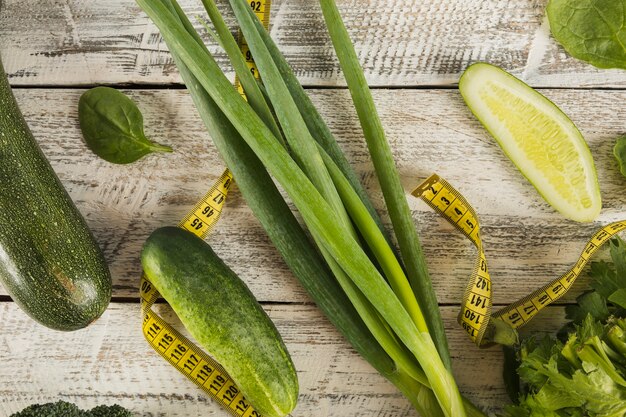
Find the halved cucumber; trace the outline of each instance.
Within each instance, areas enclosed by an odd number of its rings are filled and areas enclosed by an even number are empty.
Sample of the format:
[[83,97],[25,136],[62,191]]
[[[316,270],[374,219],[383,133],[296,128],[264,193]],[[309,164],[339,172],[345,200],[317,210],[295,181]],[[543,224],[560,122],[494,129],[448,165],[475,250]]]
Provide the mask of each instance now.
[[552,102],[523,82],[498,67],[484,63],[476,63],[467,68],[459,82],[459,89],[469,108],[496,140],[504,152],[549,204],[566,217],[579,222],[590,222],[598,216],[602,206],[599,185],[593,159],[588,146],[580,132],[568,117]]

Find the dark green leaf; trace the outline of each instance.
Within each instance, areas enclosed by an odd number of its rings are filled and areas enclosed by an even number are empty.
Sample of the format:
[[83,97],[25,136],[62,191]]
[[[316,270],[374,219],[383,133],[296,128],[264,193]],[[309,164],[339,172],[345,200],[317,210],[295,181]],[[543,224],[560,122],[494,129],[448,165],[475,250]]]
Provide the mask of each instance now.
[[506,391],[510,399],[515,403],[519,403],[519,395],[521,387],[520,384],[520,379],[516,371],[520,363],[515,348],[508,346],[503,346],[504,361],[503,372],[503,378]]
[[171,152],[172,148],[152,142],[145,137],[143,126],[143,116],[133,101],[121,92],[109,87],[96,87],[84,93],[79,102],[79,116],[80,126],[87,145],[94,153],[109,162],[120,164],[131,163],[152,152]]
[[626,288],[621,288],[609,296],[608,300],[615,305],[620,307],[626,309]]
[[603,261],[592,262],[590,272],[592,279],[590,286],[604,298],[606,299],[614,292],[623,286],[623,283],[619,282],[616,274],[609,264]]
[[547,13],[553,35],[566,51],[576,58],[580,59],[600,68],[621,68],[626,69],[626,30],[624,23],[626,16],[626,0],[551,0],[547,7]]
[[[610,241],[610,251],[614,267],[604,261],[594,262],[591,265],[590,274],[592,278],[590,285],[594,290],[583,294],[577,298],[577,305],[567,306],[566,308],[567,318],[573,320],[574,323],[581,323],[589,313],[595,320],[605,321],[612,314],[621,316],[626,308],[626,244],[618,237]],[[609,310],[608,303],[619,309]]]
[[522,381],[533,386],[541,387],[546,382],[548,378],[542,371],[545,365],[549,362],[551,358],[559,353],[562,348],[562,344],[548,337],[544,337],[540,341],[536,341],[534,338],[526,339],[523,343],[519,353],[520,357],[521,363],[517,371]]
[[621,174],[626,177],[626,135],[617,139],[616,143],[613,149],[613,153],[619,165]]
[[566,308],[566,318],[571,320],[576,323],[580,323],[589,315],[598,320],[606,320],[610,314],[606,303],[606,299],[597,292],[593,291],[584,293],[577,298],[577,305],[568,305]]
[[610,252],[615,268],[617,276],[617,282],[618,288],[626,288],[626,244],[621,238],[617,237],[612,239],[610,245]]

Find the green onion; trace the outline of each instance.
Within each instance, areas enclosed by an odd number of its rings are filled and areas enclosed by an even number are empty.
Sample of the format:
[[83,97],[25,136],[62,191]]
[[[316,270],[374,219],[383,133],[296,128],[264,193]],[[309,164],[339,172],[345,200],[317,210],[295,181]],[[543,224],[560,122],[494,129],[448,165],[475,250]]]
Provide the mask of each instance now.
[[[276,66],[254,26],[255,18],[246,13],[250,9],[248,4],[234,3],[234,10],[239,19],[249,24],[242,24],[242,29],[251,50],[256,58],[256,64],[267,82],[266,90],[283,128],[286,139],[294,153],[299,165],[334,209],[336,214],[353,238],[358,239],[344,207],[340,199],[308,129]],[[388,331],[376,310],[348,276],[322,243],[320,235],[312,231],[313,236],[319,247],[321,252],[339,283],[371,332],[388,354],[414,376],[425,381],[424,373],[410,361],[402,348]],[[218,24],[218,34],[223,24],[214,15],[218,9],[211,0],[202,0],[213,22]],[[255,53],[260,49],[261,53]]]
[[266,46],[275,64],[279,70],[313,137],[326,151],[343,173],[366,206],[371,216],[376,222],[383,233],[387,236],[386,232],[378,215],[357,176],[344,155],[334,136],[301,85],[284,57],[252,10],[248,7],[247,12],[253,19],[256,30]]
[[[202,0],[203,4],[208,15],[215,28],[218,39],[220,44],[227,54],[233,66],[246,95],[248,101],[257,114],[261,117],[277,138],[282,139],[282,135],[262,92],[255,78],[249,70],[245,60],[237,43],[232,35],[213,1],[207,0]],[[211,32],[207,26],[207,30],[210,34]]]
[[[334,210],[336,214],[343,222],[345,227],[351,230],[351,226],[347,215],[320,155],[313,139],[288,89],[279,71],[254,27],[254,22],[247,12],[250,6],[245,2],[231,2],[235,15],[240,23],[242,32],[252,52],[257,66],[263,77],[265,87],[284,133],[285,138],[293,153],[293,158],[322,195]],[[255,54],[259,50],[263,53]]]
[[[426,415],[465,416],[465,409],[456,384],[427,330],[432,323],[423,320],[420,302],[416,304],[401,266],[357,190],[351,187],[349,178],[335,161],[314,143],[321,140],[313,136],[278,67],[248,10],[245,0],[231,0],[266,85],[267,93],[290,148],[294,152],[293,160],[267,123],[267,113],[262,117],[234,90],[175,2],[167,0],[137,0],[140,5],[158,26],[176,61],[205,122],[214,136],[221,136],[216,143],[233,172],[247,198],[254,193],[241,183],[239,175],[245,176],[246,171],[242,166],[252,154],[264,167],[282,186],[295,204],[342,288],[352,294],[351,301],[357,300],[354,307],[378,334],[376,339],[387,353],[392,352],[397,370],[390,370],[387,356],[373,343],[369,344],[367,352],[374,365],[409,397],[419,411]],[[273,202],[260,195],[256,196],[264,202],[253,202],[251,206],[267,229],[274,229],[268,213],[261,213]],[[381,265],[391,287],[359,243],[358,235],[352,227],[353,220]],[[327,307],[335,321],[345,324],[354,316],[337,320],[337,314],[354,314],[354,310],[339,312]],[[361,328],[361,332],[348,332],[353,343],[368,333]],[[468,407],[469,415],[481,415],[472,407]],[[268,230],[273,240],[282,238]],[[323,292],[316,288],[316,302]],[[240,151],[234,158],[232,147]],[[334,280],[331,288],[336,290],[338,283]],[[292,258],[288,262],[291,266],[298,261]],[[281,252],[287,253],[283,243]],[[327,292],[326,297],[337,298]]]
[[382,268],[383,271],[395,293],[398,297],[418,328],[422,332],[428,332],[428,328],[418,304],[412,294],[410,286],[402,268],[379,228],[369,214],[365,206],[347,180],[331,158],[322,151],[322,155],[336,187],[352,219],[367,242]]
[[450,357],[442,319],[421,246],[401,182],[379,117],[355,51],[334,0],[320,0],[323,13],[331,38],[350,91],[368,146],[377,175],[380,183],[410,282],[419,304],[422,308],[431,334],[437,345],[438,350],[446,367],[450,370]]
[[[261,163],[186,66],[174,52],[172,52],[178,67],[205,124],[212,134],[213,140],[236,178],[239,188],[270,237],[281,253],[291,269],[335,326],[339,328],[362,356],[375,366],[377,370],[394,382],[400,374],[387,355],[375,341],[359,315],[346,297],[309,241]],[[421,369],[417,368],[406,359],[406,352],[396,343],[391,342],[389,348],[395,356],[401,358],[400,362],[408,362],[403,366],[418,380],[426,381]],[[190,33],[197,35],[177,4],[174,5],[179,18]],[[381,323],[379,330],[385,330]]]
[[[310,146],[315,143],[279,71],[254,23],[257,19],[251,12],[249,5],[244,2],[235,1],[231,3],[238,19],[242,24],[241,28],[258,67],[266,82],[268,93],[279,117],[283,116],[282,126],[285,126],[285,121],[293,126],[293,130],[283,129],[292,149],[302,148],[301,157],[315,163],[324,151],[323,149],[318,153],[311,150]],[[409,361],[405,352],[387,331],[371,303],[364,297],[323,244],[318,233],[312,231],[313,236],[338,281],[374,336],[391,357],[414,377],[424,379],[423,375],[414,362]],[[347,214],[327,171],[327,164],[323,164],[308,170],[308,176],[317,186],[318,190],[323,193],[326,191],[327,200],[332,204],[353,238],[357,239]],[[385,262],[383,269],[394,272],[392,286],[399,288],[406,279],[400,266],[379,229],[375,227],[377,233],[376,238],[382,239],[382,245],[372,247],[379,250],[386,247],[387,251],[379,258],[383,260],[393,259],[396,263],[389,267],[391,262]],[[404,297],[408,300],[402,300],[420,331],[428,331],[416,301],[413,297]],[[405,283],[409,290],[401,294],[411,294],[408,282]],[[209,0],[203,0],[205,4],[213,2]],[[371,219],[366,211],[365,217]],[[292,131],[295,137],[289,136]],[[307,172],[306,165],[303,170]],[[357,197],[358,203],[362,201]],[[213,3],[213,9],[217,10]]]

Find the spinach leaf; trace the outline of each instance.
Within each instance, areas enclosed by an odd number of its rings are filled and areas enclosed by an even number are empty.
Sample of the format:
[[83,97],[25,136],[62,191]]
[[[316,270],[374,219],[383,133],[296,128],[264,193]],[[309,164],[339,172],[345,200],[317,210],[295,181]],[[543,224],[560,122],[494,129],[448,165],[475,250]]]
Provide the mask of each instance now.
[[626,0],[551,0],[547,7],[547,13],[553,35],[569,54],[600,68],[621,68],[626,69]]
[[626,177],[626,135],[619,138],[616,143],[613,149],[613,153],[620,167],[620,171],[622,175]]
[[111,163],[124,164],[131,163],[152,152],[172,152],[172,148],[148,140],[144,134],[143,121],[143,116],[134,102],[124,94],[112,88],[106,87],[96,87],[84,93],[81,97],[79,103],[79,116],[80,126],[87,145],[96,155]]

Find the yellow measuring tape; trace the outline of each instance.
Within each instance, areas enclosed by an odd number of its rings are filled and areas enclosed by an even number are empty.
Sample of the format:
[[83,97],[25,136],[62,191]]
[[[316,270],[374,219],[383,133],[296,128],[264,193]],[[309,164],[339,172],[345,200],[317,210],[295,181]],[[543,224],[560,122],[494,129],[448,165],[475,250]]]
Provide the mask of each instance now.
[[[271,0],[253,0],[248,3],[263,25],[267,30],[269,27],[270,12],[271,4]],[[248,45],[241,31],[239,31],[238,38],[238,44],[250,71],[256,79],[260,79],[260,75],[255,63]],[[237,76],[235,79],[235,86],[241,95],[245,98],[245,94],[242,86]]]
[[[142,332],[149,344],[167,361],[214,399],[233,416],[242,417],[262,417],[246,400],[229,375],[217,362],[170,325],[151,308],[161,295],[143,274],[140,285],[141,313],[143,317]],[[213,228],[221,215],[228,191],[233,181],[233,177],[228,168],[207,193],[181,221],[178,226],[189,231],[204,239]],[[267,29],[269,24],[271,0],[250,1],[250,6]],[[259,74],[247,44],[240,31],[238,42],[250,70],[258,80]],[[245,94],[237,78],[234,84],[241,95]]]
[[492,284],[480,235],[480,225],[475,211],[462,195],[445,180],[436,175],[432,175],[412,192],[414,196],[419,197],[470,240],[478,250],[476,261],[464,294],[462,307],[458,320],[473,341],[480,346],[493,342],[490,337],[485,337],[487,330],[493,330],[496,319],[515,329],[526,324],[541,310],[563,296],[570,288],[592,256],[600,247],[618,233],[626,229],[626,221],[614,222],[598,230],[586,244],[578,260],[571,269],[546,285],[492,315]]

